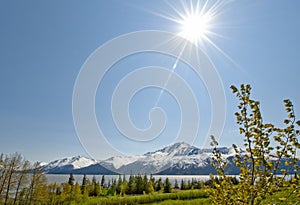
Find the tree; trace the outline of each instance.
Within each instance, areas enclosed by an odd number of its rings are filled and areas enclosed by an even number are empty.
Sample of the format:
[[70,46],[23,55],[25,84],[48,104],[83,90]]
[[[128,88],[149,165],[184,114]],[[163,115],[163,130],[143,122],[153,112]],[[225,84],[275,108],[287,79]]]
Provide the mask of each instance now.
[[139,173],[136,177],[136,181],[135,179],[136,183],[136,194],[142,194],[144,190],[143,181],[142,177]]
[[71,196],[71,200],[72,200],[78,203],[80,202],[82,194],[81,196],[81,190],[80,186],[76,181],[75,185],[73,185],[72,193]]
[[46,179],[45,174],[42,169],[39,162],[35,162],[32,169],[32,172],[29,184],[28,192],[26,198],[26,204],[34,204],[44,200],[46,188]]
[[92,184],[91,184],[89,196],[99,196],[101,191],[100,182],[99,184],[96,180],[96,178],[94,175],[92,179]]
[[16,181],[17,185],[16,186],[14,200],[13,204],[16,204],[18,200],[20,190],[27,184],[28,176],[28,171],[30,168],[30,162],[28,160],[24,160],[23,158],[23,162],[21,166],[22,166],[21,170],[19,170],[18,175],[17,177],[16,175]]
[[15,173],[19,170],[22,159],[22,156],[20,154],[16,153],[13,156],[12,154],[10,161],[7,172],[7,182],[5,198],[4,204],[7,204],[8,202],[9,197],[11,189],[13,189],[15,185],[15,181],[14,177]]
[[100,183],[98,182],[95,184],[94,191],[95,196],[100,196],[102,190],[101,189]]
[[104,175],[102,175],[101,182],[101,187],[104,188],[105,188],[105,179]]
[[180,188],[181,190],[185,190],[186,189],[186,185],[183,179],[182,178]]
[[168,178],[166,178],[164,185],[164,193],[171,193],[172,186],[171,183],[170,183]]
[[123,182],[121,176],[120,174],[117,182],[116,189],[117,194],[120,194],[121,192],[121,190]]
[[135,177],[131,174],[129,178],[128,187],[127,193],[131,194],[135,194],[136,192],[136,186]]
[[163,190],[163,185],[162,180],[160,177],[156,183],[155,190],[155,191],[159,191]]
[[68,180],[68,184],[72,186],[74,185],[74,181],[75,181],[73,174],[71,172],[69,179]]
[[152,194],[154,193],[154,185],[153,180],[150,180],[148,184],[149,189],[149,193]]
[[[300,121],[296,121],[293,104],[290,100],[284,100],[285,109],[287,113],[287,118],[283,120],[285,128],[279,128],[272,124],[264,122],[260,109],[260,103],[252,99],[250,93],[251,89],[250,85],[241,85],[240,90],[233,86],[230,87],[240,102],[238,106],[239,111],[235,113],[240,132],[244,139],[245,153],[238,149],[236,145],[232,145],[236,153],[234,162],[240,170],[240,181],[237,185],[233,185],[233,181],[225,175],[225,169],[227,162],[223,160],[220,152],[217,148],[218,142],[212,137],[212,146],[214,146],[213,154],[214,156],[212,164],[214,165],[220,178],[220,184],[214,183],[215,189],[211,189],[212,201],[217,204],[260,204],[262,200],[273,192],[278,190],[282,186],[291,193],[281,199],[286,201],[291,194],[296,192],[300,195],[299,184],[300,186],[299,175],[299,159],[297,156],[297,151],[300,147],[298,139],[300,132],[296,127],[300,127]],[[290,173],[294,173],[295,177],[291,181],[286,180],[286,176]]]
[[179,187],[177,179],[175,179],[174,189],[175,187],[175,189],[179,189]]
[[148,194],[150,192],[148,180],[146,173],[143,178],[143,183],[142,181],[143,185],[143,188],[144,192]]
[[82,194],[85,194],[87,191],[87,178],[85,173],[82,180],[81,189]]

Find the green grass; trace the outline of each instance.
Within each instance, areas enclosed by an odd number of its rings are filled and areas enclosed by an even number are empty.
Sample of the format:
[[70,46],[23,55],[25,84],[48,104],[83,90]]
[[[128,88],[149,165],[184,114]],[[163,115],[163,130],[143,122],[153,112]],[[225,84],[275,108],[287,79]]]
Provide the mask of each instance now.
[[287,204],[296,205],[296,204],[300,205],[299,199],[297,199],[296,194],[291,194],[289,190],[281,190],[281,191],[273,193],[273,194],[269,196],[264,200],[263,200],[262,204],[265,205],[271,205],[275,204],[282,205],[289,205]]
[[[84,200],[81,200],[77,202],[72,201],[61,203],[66,205],[68,204],[75,205],[79,204],[88,205],[99,205],[97,204],[106,205],[135,205],[139,204],[154,205],[207,205],[211,204],[208,195],[204,189],[199,190],[187,190],[183,191],[179,190],[176,190],[172,193],[158,193],[143,195],[138,195],[134,196],[130,195],[123,197],[118,196],[104,197],[89,197]],[[297,198],[295,194],[290,195],[289,190],[282,190],[272,194],[262,201],[261,205],[290,205],[288,204],[295,205],[300,205],[300,203]]]
[[[191,202],[186,204],[199,204],[199,201],[202,200],[206,199],[208,196],[204,190],[186,190],[188,191],[183,191],[172,193],[156,193],[152,195],[129,196],[121,197],[116,196],[112,197],[89,198],[86,202],[82,203],[85,205],[94,205],[98,204],[105,205],[125,205],[146,204],[158,204],[173,204],[176,202],[176,204],[182,204],[182,200],[183,201]],[[198,200],[193,200],[193,199],[197,199]]]
[[208,198],[199,198],[201,199],[185,200],[166,200],[162,202],[158,203],[153,203],[150,205],[209,205],[211,204]]

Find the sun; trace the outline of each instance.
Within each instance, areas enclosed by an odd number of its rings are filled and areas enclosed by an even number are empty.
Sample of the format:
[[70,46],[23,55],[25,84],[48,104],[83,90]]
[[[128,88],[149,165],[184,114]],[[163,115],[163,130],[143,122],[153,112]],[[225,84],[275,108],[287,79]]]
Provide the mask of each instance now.
[[[187,42],[190,42],[197,47],[200,47],[205,50],[212,48],[219,52],[227,58],[236,65],[233,59],[231,59],[229,55],[220,48],[215,42],[216,39],[224,38],[225,37],[219,33],[225,28],[229,28],[228,25],[223,22],[223,16],[226,12],[233,1],[213,0],[183,0],[174,2],[174,1],[170,2],[166,1],[171,8],[171,12],[163,13],[153,13],[176,24],[174,30],[179,37],[186,39]],[[187,44],[184,44],[183,52]]]
[[174,4],[169,4],[175,13],[175,15],[170,13],[164,14],[157,14],[164,18],[172,21],[176,23],[177,25],[176,29],[178,29],[177,35],[189,41],[198,46],[200,44],[207,42],[213,44],[211,37],[216,35],[214,31],[216,28],[218,18],[227,1],[223,1],[215,0],[217,1],[203,0],[188,0],[184,1],[178,1],[182,3]]
[[205,39],[206,39],[208,34],[210,33],[210,29],[211,17],[207,13],[202,15],[199,11],[199,13],[189,13],[180,20],[178,22],[180,25],[180,29],[181,31],[177,34],[180,36],[186,39],[195,44],[199,44],[200,43]]

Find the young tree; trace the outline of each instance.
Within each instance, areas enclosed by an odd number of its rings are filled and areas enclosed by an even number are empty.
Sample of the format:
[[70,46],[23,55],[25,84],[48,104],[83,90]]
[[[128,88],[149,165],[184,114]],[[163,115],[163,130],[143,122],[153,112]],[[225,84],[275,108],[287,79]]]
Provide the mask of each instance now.
[[[213,164],[216,168],[220,179],[220,184],[214,183],[216,190],[211,194],[213,201],[219,204],[228,204],[232,202],[236,204],[260,204],[263,198],[275,191],[279,189],[279,186],[283,186],[292,192],[299,192],[299,159],[296,153],[300,147],[298,139],[300,132],[295,126],[300,126],[300,121],[296,121],[293,105],[290,100],[284,100],[285,108],[288,117],[284,120],[285,128],[279,128],[272,124],[264,122],[260,110],[260,104],[258,101],[251,99],[250,93],[251,89],[250,85],[241,85],[241,89],[231,86],[232,91],[236,95],[240,102],[238,106],[239,111],[235,113],[238,125],[240,126],[240,134],[244,136],[245,153],[241,152],[236,145],[233,145],[236,153],[234,162],[240,170],[240,181],[238,185],[234,185],[231,179],[225,175],[225,169],[227,162],[223,160],[220,152],[216,147],[218,144],[214,138],[212,138],[212,145],[215,146],[213,154],[214,154]],[[286,180],[286,176],[290,173],[294,173],[296,177],[289,181]],[[290,194],[286,197],[281,197],[285,201]],[[226,199],[230,201],[218,201],[218,199],[222,200]],[[278,176],[280,173],[283,177]]]
[[150,180],[148,184],[149,189],[148,187],[149,190],[149,193],[152,194],[154,193],[154,185],[153,180]]

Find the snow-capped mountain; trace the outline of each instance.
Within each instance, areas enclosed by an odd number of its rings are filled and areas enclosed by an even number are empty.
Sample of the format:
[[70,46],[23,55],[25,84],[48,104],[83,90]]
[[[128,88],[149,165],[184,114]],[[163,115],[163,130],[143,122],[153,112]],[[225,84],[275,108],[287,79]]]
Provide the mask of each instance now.
[[[212,149],[201,149],[182,142],[183,143],[176,143],[154,152],[149,152],[141,156],[133,156],[127,157],[121,156],[113,157],[103,161],[99,162],[102,166],[114,171],[114,172],[127,174],[134,173],[142,173],[165,174],[209,174],[215,172],[214,168],[210,165],[212,154]],[[235,151],[231,148],[224,147],[219,149],[222,152],[224,159],[229,159],[229,164],[228,169],[233,175],[236,171],[236,167],[231,167],[231,162]]]
[[[48,173],[51,174],[63,174],[76,173],[80,174],[85,173],[85,169],[94,165],[96,166],[98,170],[106,174],[110,174],[114,173],[104,168],[97,164],[99,162],[96,160],[85,157],[79,156],[75,156],[77,157],[70,157],[58,160],[53,161],[49,163],[43,165],[43,170]],[[91,168],[87,171],[93,172],[95,175],[95,170],[94,172]]]
[[[78,174],[114,174],[118,173],[125,174],[149,173],[156,174],[207,174],[214,173],[215,169],[210,165],[212,154],[212,149],[201,149],[183,142],[181,142],[166,147],[153,152],[148,152],[143,155],[135,156],[117,156],[101,161],[79,156],[66,158],[51,162],[43,166],[43,168],[47,173],[58,174],[67,174],[71,173]],[[227,168],[229,174],[236,174],[237,170],[232,161],[235,151],[231,148],[222,147],[224,148],[219,148],[224,159],[228,160],[229,164]]]

